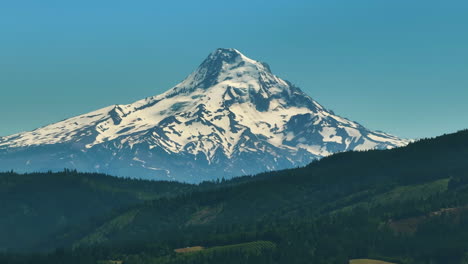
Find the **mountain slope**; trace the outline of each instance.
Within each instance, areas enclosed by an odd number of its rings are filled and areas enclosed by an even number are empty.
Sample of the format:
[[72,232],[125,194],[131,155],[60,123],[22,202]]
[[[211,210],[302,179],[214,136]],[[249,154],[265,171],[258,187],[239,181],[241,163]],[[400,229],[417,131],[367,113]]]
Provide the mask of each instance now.
[[195,71],[179,84],[161,95],[151,97],[126,105],[115,105],[28,132],[0,138],[0,168],[24,171],[75,168],[81,171],[92,171],[109,173],[113,175],[198,182],[202,180],[236,176],[305,165],[311,161],[337,152],[378,148],[383,149],[406,145],[408,141],[380,132],[371,131],[357,123],[338,116],[326,109],[292,84],[272,74],[268,65],[248,58],[235,49],[216,49]]

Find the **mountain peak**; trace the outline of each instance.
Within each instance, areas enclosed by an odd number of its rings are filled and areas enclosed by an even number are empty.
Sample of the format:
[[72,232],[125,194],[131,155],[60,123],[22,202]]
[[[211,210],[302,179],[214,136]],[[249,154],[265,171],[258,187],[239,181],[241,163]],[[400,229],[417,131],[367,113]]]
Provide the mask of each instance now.
[[214,59],[226,59],[235,58],[241,56],[243,56],[243,54],[236,49],[232,48],[218,48],[210,54],[209,58]]
[[217,48],[216,50],[211,53],[205,61],[209,60],[210,61],[223,61],[227,63],[232,63],[236,61],[237,60],[241,60],[250,63],[254,64],[259,63],[259,62],[250,58],[249,58],[242,53],[238,50],[233,48]]
[[209,55],[203,62],[200,66],[206,67],[217,68],[221,67],[223,63],[229,64],[244,63],[255,64],[259,64],[259,62],[255,60],[249,58],[243,54],[239,50],[232,48],[218,48]]
[[169,92],[169,96],[177,94],[181,92],[189,92],[198,89],[207,89],[214,86],[219,83],[228,80],[236,81],[243,78],[242,76],[251,75],[258,79],[259,73],[271,74],[268,65],[249,58],[236,49],[230,48],[219,48],[208,55],[208,57],[200,64],[198,68],[183,81],[177,85]]
[[0,169],[23,169],[31,171],[69,167],[85,171],[98,171],[123,176],[135,176],[188,181],[195,182],[215,178],[222,175],[227,177],[306,165],[309,161],[337,152],[378,148],[382,149],[405,145],[407,141],[384,133],[371,131],[355,122],[338,116],[320,105],[297,87],[271,73],[267,65],[247,57],[237,50],[220,48],[210,53],[197,69],[183,81],[165,93],[125,105],[111,106],[32,131],[0,138]]

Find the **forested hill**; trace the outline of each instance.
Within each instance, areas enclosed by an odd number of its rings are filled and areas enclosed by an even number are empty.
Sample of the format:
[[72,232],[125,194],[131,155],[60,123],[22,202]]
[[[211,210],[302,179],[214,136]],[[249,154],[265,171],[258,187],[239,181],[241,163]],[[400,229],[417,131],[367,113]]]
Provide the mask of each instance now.
[[[341,153],[328,157],[302,168],[266,173],[253,177],[246,177],[218,184],[195,186],[167,183],[166,187],[178,190],[169,196],[157,197],[118,211],[97,220],[83,230],[73,228],[64,233],[58,233],[49,239],[70,248],[44,256],[34,256],[35,263],[61,263],[65,260],[69,263],[95,263],[99,260],[118,260],[128,263],[345,263],[351,258],[374,258],[396,263],[466,263],[468,250],[468,189],[468,130],[457,133],[419,141],[399,149]],[[207,248],[196,253],[175,253],[172,249],[199,246]],[[15,257],[7,254],[3,259],[12,263],[28,262],[28,257]],[[256,250],[251,250],[251,245],[255,245]]]
[[0,207],[2,217],[0,217],[0,250],[15,249],[25,249],[37,246],[49,236],[70,226],[81,225],[96,221],[117,209],[122,209],[145,201],[162,197],[172,197],[192,189],[193,185],[171,182],[156,182],[118,178],[100,174],[79,173],[75,171],[65,170],[59,173],[34,173],[30,174],[0,173]]
[[92,173],[80,173],[74,170],[63,169],[65,171],[54,173],[38,173],[20,174],[13,172],[6,172],[0,173],[0,206],[1,210],[0,225],[0,251],[25,251],[49,249],[61,245],[53,237],[59,234],[68,241],[74,240],[73,234],[80,234],[89,228],[98,224],[129,208],[154,199],[175,197],[195,191],[210,190],[254,180],[250,177],[237,178],[230,181],[203,182],[197,185],[168,181],[155,181],[127,178],[120,178],[102,174]]

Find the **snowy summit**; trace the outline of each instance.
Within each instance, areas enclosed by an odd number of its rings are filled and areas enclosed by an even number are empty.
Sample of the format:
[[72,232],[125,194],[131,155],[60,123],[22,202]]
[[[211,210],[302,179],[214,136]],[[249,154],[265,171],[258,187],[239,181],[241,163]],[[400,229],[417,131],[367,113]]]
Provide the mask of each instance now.
[[273,74],[267,64],[251,59],[234,49],[217,49],[207,57],[200,66],[182,82],[162,94],[125,105],[114,105],[31,131],[0,138],[0,170],[32,171],[59,170],[66,168],[75,168],[80,171],[95,171],[121,176],[194,182],[224,177],[229,177],[300,166],[333,153],[351,150],[386,149],[405,145],[409,142],[382,132],[371,131],[357,123],[336,115],[319,104],[297,87]]

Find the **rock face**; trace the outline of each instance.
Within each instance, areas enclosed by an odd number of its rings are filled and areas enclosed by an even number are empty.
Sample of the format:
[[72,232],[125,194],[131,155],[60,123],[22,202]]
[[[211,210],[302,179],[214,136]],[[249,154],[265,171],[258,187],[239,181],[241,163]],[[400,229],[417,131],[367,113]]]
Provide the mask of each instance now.
[[292,84],[272,74],[268,65],[248,58],[235,49],[217,49],[190,75],[182,82],[161,95],[146,98],[131,104],[110,106],[93,112],[75,117],[31,131],[0,138],[0,170],[31,171],[60,170],[64,168],[75,168],[80,171],[95,171],[120,176],[193,182],[244,175],[305,165],[313,160],[337,152],[378,148],[383,149],[406,145],[408,141],[380,132],[371,131],[357,123],[338,116],[326,109]]

